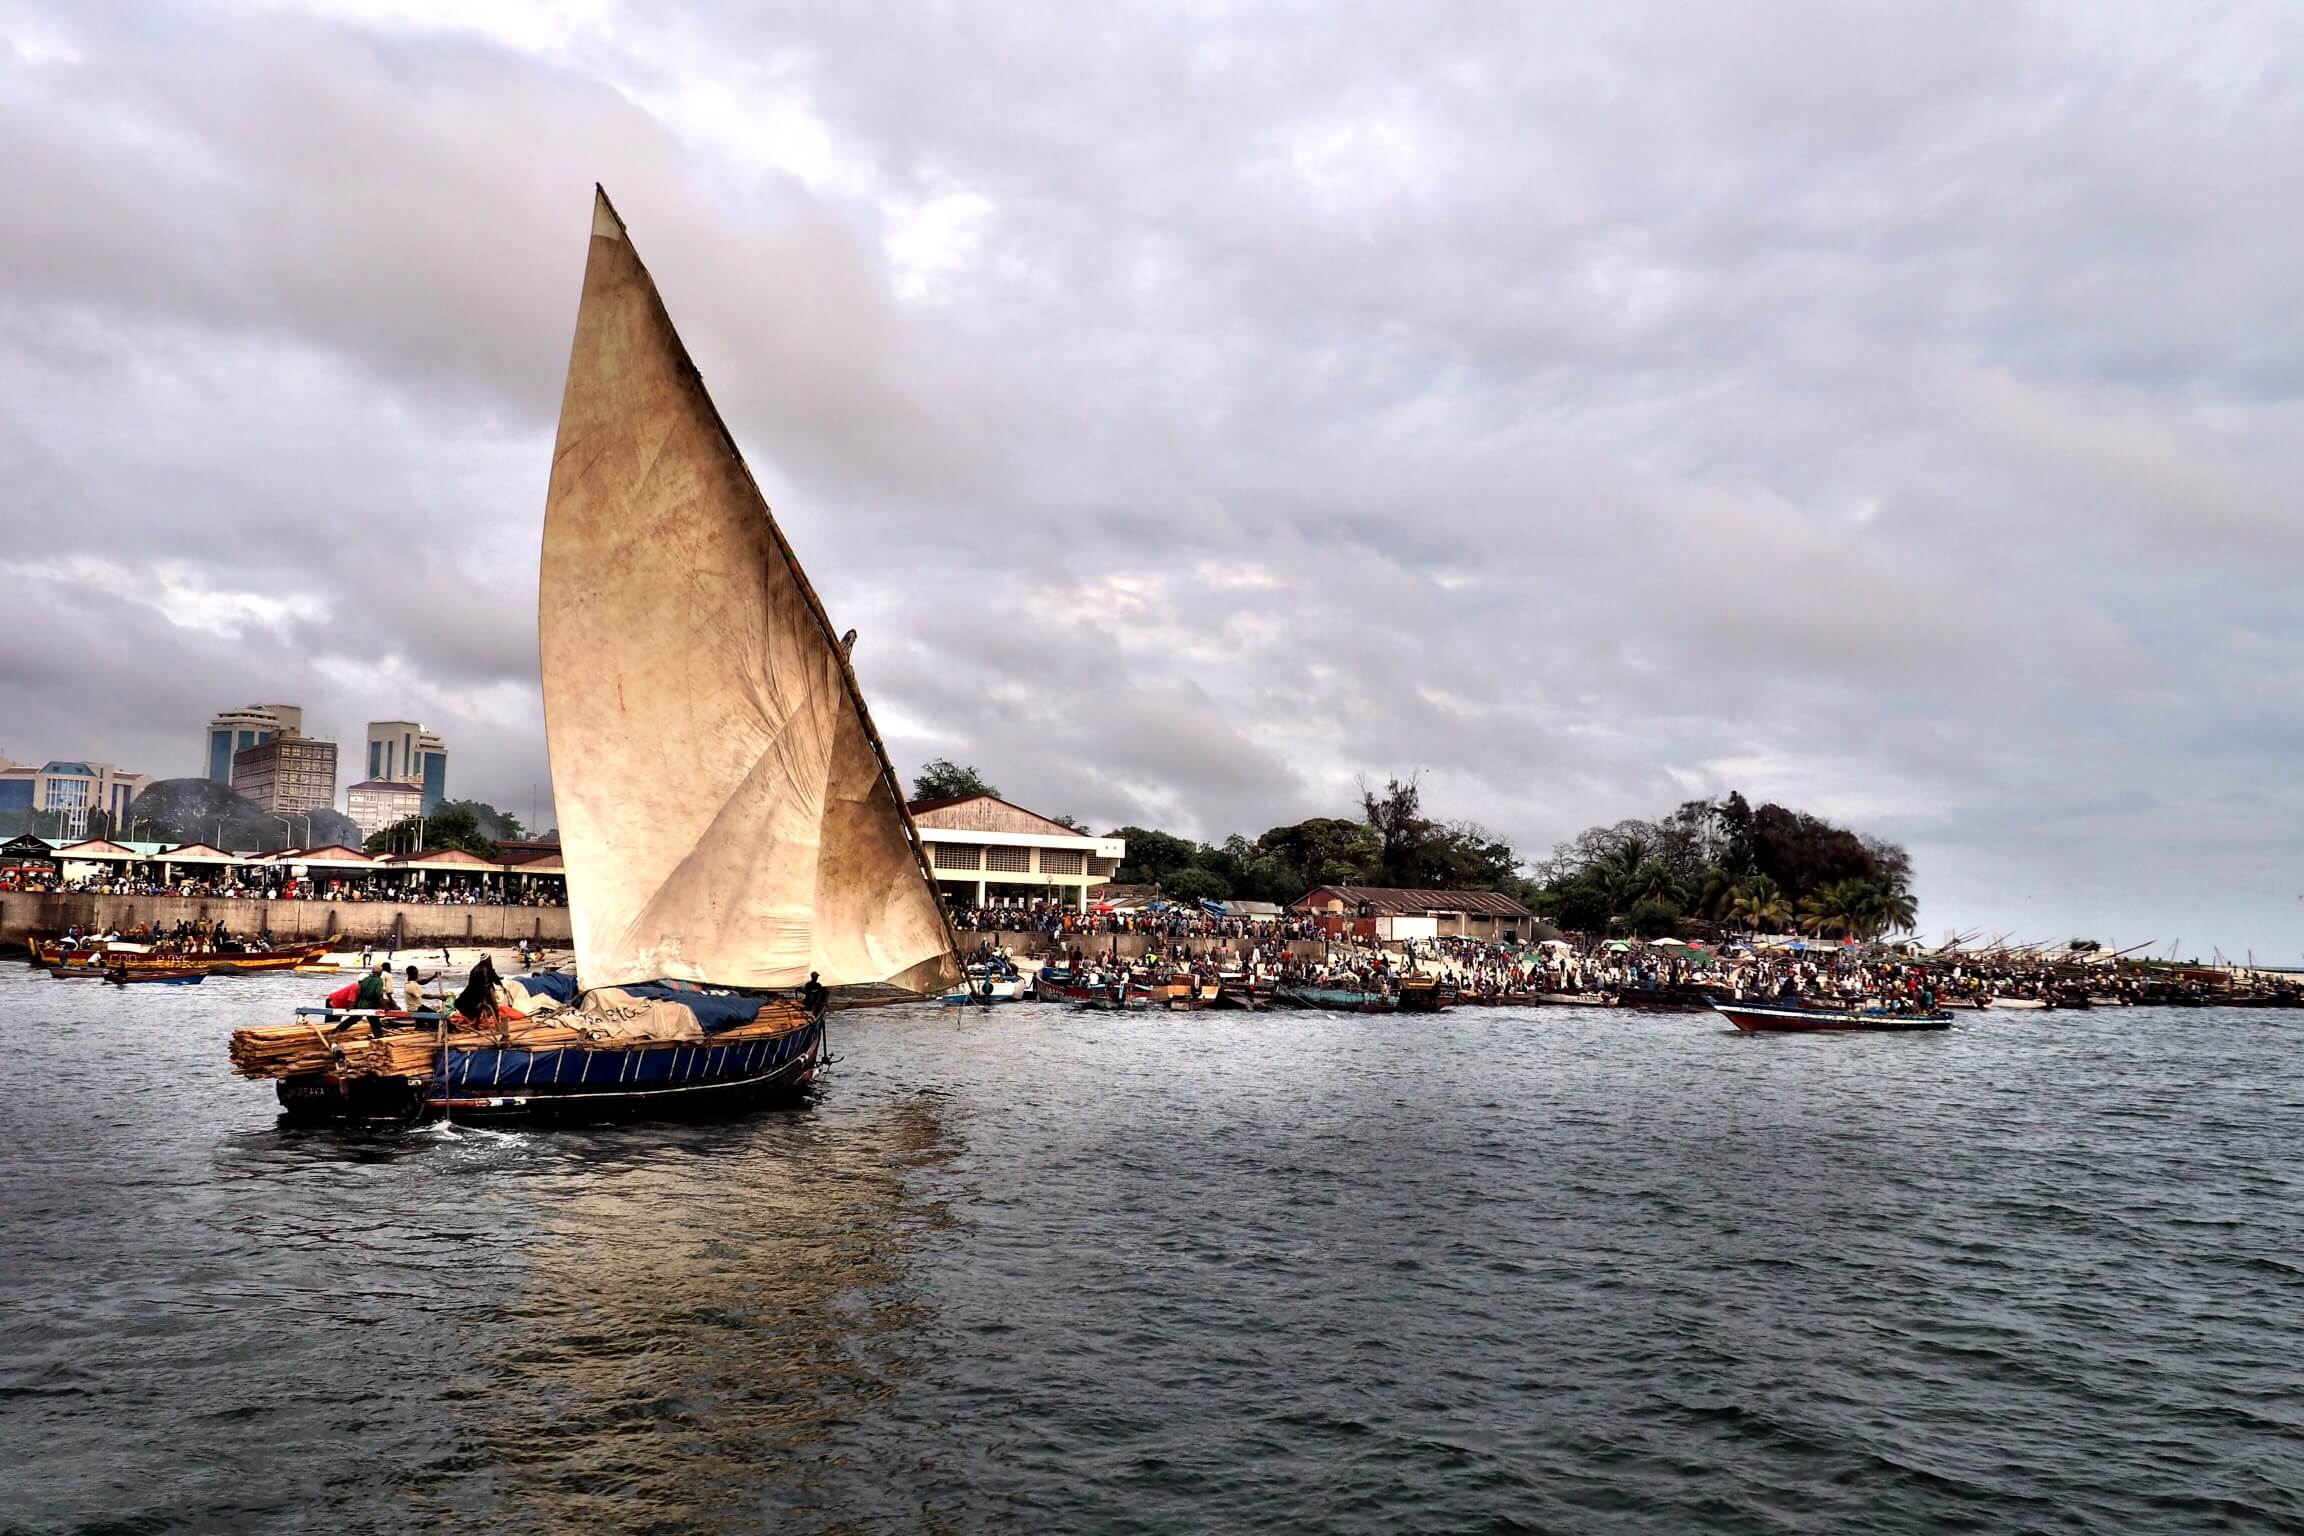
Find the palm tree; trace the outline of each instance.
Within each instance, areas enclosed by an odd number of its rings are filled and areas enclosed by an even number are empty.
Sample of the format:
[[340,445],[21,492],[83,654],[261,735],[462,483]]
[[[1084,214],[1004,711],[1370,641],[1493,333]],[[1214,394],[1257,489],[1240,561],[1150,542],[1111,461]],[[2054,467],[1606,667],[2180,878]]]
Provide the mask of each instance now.
[[1653,856],[1645,840],[1631,838],[1593,866],[1590,873],[1607,893],[1612,913],[1620,916],[1640,901],[1658,899],[1679,902],[1682,893],[1672,868]]
[[1731,919],[1742,923],[1754,931],[1778,931],[1794,917],[1793,908],[1776,881],[1765,874],[1753,876],[1732,888],[1727,909]]
[[1735,877],[1717,864],[1705,866],[1697,887],[1693,910],[1702,915],[1714,918],[1731,918],[1740,883]]
[[1867,885],[1861,911],[1867,931],[1864,936],[1875,938],[1885,933],[1909,931],[1915,925],[1917,910],[1916,902],[1909,891],[1897,886],[1874,883]]
[[1867,908],[1871,898],[1871,888],[1868,882],[1848,878],[1818,890],[1802,900],[1799,908],[1801,924],[1807,931],[1822,936],[1863,937],[1867,924]]

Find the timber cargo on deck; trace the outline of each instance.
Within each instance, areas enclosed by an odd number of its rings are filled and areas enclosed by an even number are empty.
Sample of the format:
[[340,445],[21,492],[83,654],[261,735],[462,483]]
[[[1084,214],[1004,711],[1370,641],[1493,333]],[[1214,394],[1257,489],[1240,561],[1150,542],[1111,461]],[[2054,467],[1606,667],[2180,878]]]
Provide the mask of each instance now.
[[368,1007],[300,1013],[298,1024],[234,1033],[234,1070],[275,1082],[291,1118],[401,1123],[437,1117],[560,1119],[672,1115],[786,1100],[814,1082],[824,1063],[824,1013],[835,988],[938,996],[963,979],[928,861],[839,637],[755,484],[614,208],[597,192],[545,510],[539,603],[543,697],[575,956],[575,972],[498,980],[484,959],[449,1011],[395,1013],[371,981]]

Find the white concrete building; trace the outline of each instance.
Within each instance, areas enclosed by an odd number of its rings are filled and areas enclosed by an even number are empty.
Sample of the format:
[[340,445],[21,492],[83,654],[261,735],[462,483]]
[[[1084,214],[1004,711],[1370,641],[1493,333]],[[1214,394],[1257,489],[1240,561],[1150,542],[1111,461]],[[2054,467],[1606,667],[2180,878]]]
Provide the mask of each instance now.
[[409,817],[420,815],[424,808],[424,791],[420,784],[395,780],[373,779],[350,786],[346,793],[346,814],[359,827],[363,839]]
[[935,869],[939,889],[952,906],[1024,905],[1036,900],[1057,900],[1084,912],[1089,887],[1109,881],[1125,857],[1124,840],[1091,836],[990,795],[915,802],[909,807]]

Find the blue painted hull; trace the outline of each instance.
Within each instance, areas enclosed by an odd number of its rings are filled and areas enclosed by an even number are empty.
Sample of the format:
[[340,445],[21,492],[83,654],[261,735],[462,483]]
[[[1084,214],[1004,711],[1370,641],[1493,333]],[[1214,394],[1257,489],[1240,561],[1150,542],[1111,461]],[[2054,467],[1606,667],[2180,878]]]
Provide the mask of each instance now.
[[1286,1005],[1329,1011],[1390,1012],[1395,1010],[1394,1000],[1388,994],[1350,989],[1280,984],[1273,989],[1274,998]]
[[450,1050],[444,1076],[424,1084],[401,1078],[339,1078],[323,1075],[286,1079],[277,1088],[283,1106],[293,1119],[408,1124],[434,1119],[577,1121],[628,1118],[665,1118],[728,1112],[797,1098],[813,1083],[823,1063],[824,1024],[818,1021],[778,1037],[723,1043],[705,1040],[654,1043],[626,1048],[571,1046],[536,1049],[490,1047]]

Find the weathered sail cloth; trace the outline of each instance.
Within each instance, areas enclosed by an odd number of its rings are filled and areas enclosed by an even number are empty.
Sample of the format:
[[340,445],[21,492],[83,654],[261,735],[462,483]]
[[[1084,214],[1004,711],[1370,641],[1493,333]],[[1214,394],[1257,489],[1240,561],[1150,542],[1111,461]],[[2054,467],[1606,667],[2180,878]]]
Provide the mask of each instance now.
[[956,979],[949,933],[880,743],[832,629],[694,369],[620,219],[599,194],[548,494],[540,605],[543,693],[578,972],[588,990],[671,977],[738,987],[799,987],[816,971],[826,984],[885,983],[934,992]]

